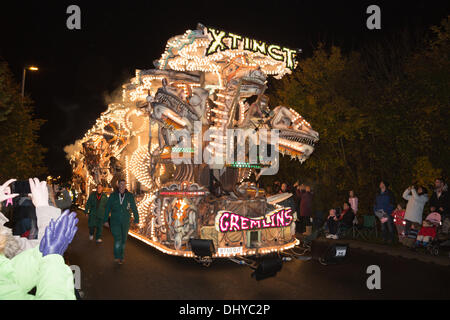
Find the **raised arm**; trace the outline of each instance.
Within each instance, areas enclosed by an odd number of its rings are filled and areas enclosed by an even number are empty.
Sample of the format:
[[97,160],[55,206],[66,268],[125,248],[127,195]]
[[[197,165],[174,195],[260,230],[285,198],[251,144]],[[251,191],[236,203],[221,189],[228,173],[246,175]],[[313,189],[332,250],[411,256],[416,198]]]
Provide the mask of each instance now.
[[72,241],[77,231],[77,226],[78,220],[75,212],[70,213],[67,209],[56,221],[52,221],[45,231],[45,234],[40,244],[39,249],[43,256],[39,272],[38,280],[36,284],[36,299],[69,300],[75,300],[73,275],[71,270],[64,262],[63,255],[69,245]]
[[410,188],[407,188],[404,192],[402,196],[405,200],[409,200],[411,199]]
[[46,227],[48,226],[51,220],[56,220],[61,214],[61,210],[58,208],[49,205],[48,201],[48,189],[45,181],[40,182],[37,178],[31,179],[30,177],[29,181],[31,193],[32,202],[36,209],[36,214],[38,230],[38,239],[29,239],[17,236],[14,237],[20,248],[17,254],[25,250],[38,246],[42,238],[43,238]]
[[59,208],[49,206],[48,199],[48,189],[45,181],[40,182],[37,178],[31,179],[29,179],[31,193],[32,197],[32,201],[36,209],[37,222],[38,226],[38,240],[40,241],[44,235],[45,229],[49,224],[52,219],[55,220],[60,216],[61,212]]

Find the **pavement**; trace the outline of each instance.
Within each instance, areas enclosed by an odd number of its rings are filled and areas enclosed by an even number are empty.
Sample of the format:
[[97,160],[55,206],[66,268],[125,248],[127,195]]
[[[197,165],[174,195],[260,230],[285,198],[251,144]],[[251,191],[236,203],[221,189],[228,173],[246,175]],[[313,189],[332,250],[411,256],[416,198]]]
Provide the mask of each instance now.
[[[400,244],[393,244],[395,245],[373,243],[356,239],[341,239],[337,240],[322,238],[318,238],[317,241],[323,242],[327,242],[331,243],[336,241],[341,242],[348,243],[350,248],[353,248],[381,254],[387,254],[391,256],[404,258],[409,259],[414,259],[419,261],[428,263],[432,263],[443,266],[450,266],[450,257],[447,250],[443,253],[446,255],[435,256],[428,253],[423,249],[419,249],[415,251]],[[298,239],[303,237],[301,234],[297,234]]]

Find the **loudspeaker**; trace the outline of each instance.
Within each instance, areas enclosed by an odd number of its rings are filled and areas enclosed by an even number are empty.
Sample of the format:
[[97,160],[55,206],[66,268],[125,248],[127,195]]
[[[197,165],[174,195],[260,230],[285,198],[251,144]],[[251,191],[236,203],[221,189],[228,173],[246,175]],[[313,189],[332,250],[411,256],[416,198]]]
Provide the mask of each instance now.
[[281,269],[282,267],[282,260],[278,257],[266,257],[261,261],[256,269],[252,274],[252,277],[255,277],[257,281],[264,279],[275,276]]
[[335,264],[343,262],[348,253],[348,244],[338,243],[333,243],[321,241],[317,241],[313,240],[311,246],[311,253],[312,259],[315,259],[326,264]]
[[189,242],[191,249],[196,256],[201,257],[212,257],[212,256],[215,252],[214,244],[212,240],[204,239],[190,239]]

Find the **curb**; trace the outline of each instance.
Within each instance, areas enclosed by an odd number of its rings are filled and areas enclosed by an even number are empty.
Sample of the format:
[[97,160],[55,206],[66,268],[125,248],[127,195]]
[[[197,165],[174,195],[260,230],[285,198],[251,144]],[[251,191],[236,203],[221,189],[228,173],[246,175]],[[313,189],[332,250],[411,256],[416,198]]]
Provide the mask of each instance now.
[[[374,244],[365,243],[358,241],[350,239],[340,239],[340,240],[348,243],[351,248],[355,248],[367,251],[371,251],[377,253],[381,253],[396,257],[400,257],[408,259],[413,259],[428,263],[433,263],[439,265],[446,266],[450,266],[450,258],[442,256],[432,256],[432,255],[413,252],[405,248],[400,248],[400,249]],[[333,243],[333,240],[326,239],[320,238],[315,240],[317,241]]]

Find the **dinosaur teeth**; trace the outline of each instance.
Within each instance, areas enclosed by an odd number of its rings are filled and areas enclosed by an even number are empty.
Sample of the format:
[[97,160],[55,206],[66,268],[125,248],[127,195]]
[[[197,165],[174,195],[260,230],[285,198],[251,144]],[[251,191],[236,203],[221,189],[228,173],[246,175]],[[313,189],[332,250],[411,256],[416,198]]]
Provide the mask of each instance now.
[[280,134],[279,138],[293,142],[310,145],[310,146],[314,147],[316,142],[313,139],[305,137],[294,135],[284,134]]

